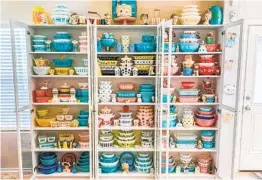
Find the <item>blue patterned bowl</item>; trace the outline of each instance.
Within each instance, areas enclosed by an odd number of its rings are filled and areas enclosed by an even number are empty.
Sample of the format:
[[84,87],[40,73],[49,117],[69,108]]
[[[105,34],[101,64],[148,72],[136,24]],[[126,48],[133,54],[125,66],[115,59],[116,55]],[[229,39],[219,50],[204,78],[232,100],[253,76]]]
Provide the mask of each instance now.
[[195,39],[199,37],[195,34],[187,34],[181,33],[180,36],[181,40],[182,39],[186,38]]
[[90,170],[90,165],[79,165],[79,163],[77,163],[77,169],[82,172],[89,172]]
[[54,24],[60,24],[58,25],[68,24],[69,22],[70,16],[66,15],[52,15],[52,20]]
[[32,38],[34,40],[47,40],[48,39],[47,36],[43,35],[33,35]]
[[154,96],[154,92],[140,92],[142,101],[143,102],[149,103],[152,102],[152,96]]
[[[168,52],[169,50],[169,43],[164,43],[164,52]],[[171,52],[175,52],[176,50],[177,43],[176,45],[176,43],[172,43]]]
[[215,141],[202,141],[203,147],[204,148],[208,149],[213,148],[215,143],[213,142]]
[[58,52],[68,52],[72,51],[73,47],[72,40],[66,39],[55,39],[54,41],[53,39],[52,45],[54,49]]
[[135,51],[138,52],[155,52],[156,50],[156,44],[154,43],[135,43]]
[[55,153],[51,152],[45,152],[41,154],[40,157],[41,159],[46,160],[53,159],[57,157],[57,155]]
[[142,42],[153,43],[154,41],[154,36],[152,35],[143,35],[142,38]]
[[[168,167],[168,173],[170,173],[174,171],[175,171],[176,166],[174,165],[175,166]],[[166,167],[161,167],[161,171],[162,173],[166,173]]]
[[206,136],[214,136],[215,132],[214,130],[201,130],[200,133],[201,131],[201,135]]
[[196,52],[198,49],[200,45],[199,43],[184,43],[180,42],[179,45],[180,51],[185,52]]
[[42,52],[46,51],[46,45],[32,45],[33,49],[33,51],[38,52]]
[[41,173],[44,174],[50,174],[55,173],[57,168],[57,164],[51,165],[53,166],[45,166],[40,164],[38,167],[39,167]]
[[73,59],[53,59],[54,66],[57,67],[72,67]]
[[47,40],[32,40],[33,45],[45,45],[45,41]]

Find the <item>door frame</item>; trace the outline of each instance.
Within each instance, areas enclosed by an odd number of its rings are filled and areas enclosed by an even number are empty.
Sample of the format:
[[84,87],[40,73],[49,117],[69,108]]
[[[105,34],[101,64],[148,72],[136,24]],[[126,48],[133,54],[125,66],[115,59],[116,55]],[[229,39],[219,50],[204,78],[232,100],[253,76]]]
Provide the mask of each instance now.
[[240,157],[241,147],[241,136],[242,132],[243,116],[243,112],[245,89],[246,74],[247,54],[247,50],[248,44],[247,44],[249,36],[249,32],[250,26],[262,26],[262,19],[249,19],[243,21],[242,45],[242,50],[240,62],[240,71],[239,76],[240,74],[239,81],[239,88],[237,110],[237,116],[236,123],[234,129],[235,138],[234,139],[234,147],[233,155],[234,159],[232,171],[232,178],[235,178],[236,174],[236,173],[240,171],[240,161],[241,155]]

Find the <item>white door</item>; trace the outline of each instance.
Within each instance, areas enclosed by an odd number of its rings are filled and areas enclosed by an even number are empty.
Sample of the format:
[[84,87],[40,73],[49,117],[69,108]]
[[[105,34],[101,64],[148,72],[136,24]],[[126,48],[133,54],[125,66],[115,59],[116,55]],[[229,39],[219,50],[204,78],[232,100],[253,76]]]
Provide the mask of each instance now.
[[231,179],[231,170],[233,163],[234,136],[234,126],[236,122],[238,97],[239,75],[241,52],[242,32],[243,22],[244,21],[241,20],[225,25],[223,29],[223,50],[224,54],[222,66],[222,78],[220,79],[221,83],[218,83],[222,86],[220,88],[221,92],[220,97],[221,97],[220,102],[221,103],[220,107],[221,111],[219,115],[220,119],[218,123],[219,129],[217,139],[217,145],[218,149],[217,158],[217,172],[218,176],[222,179]]
[[250,26],[249,31],[247,53],[246,73],[245,84],[245,98],[244,102],[242,130],[241,147],[240,166],[240,170],[262,170],[262,26]]

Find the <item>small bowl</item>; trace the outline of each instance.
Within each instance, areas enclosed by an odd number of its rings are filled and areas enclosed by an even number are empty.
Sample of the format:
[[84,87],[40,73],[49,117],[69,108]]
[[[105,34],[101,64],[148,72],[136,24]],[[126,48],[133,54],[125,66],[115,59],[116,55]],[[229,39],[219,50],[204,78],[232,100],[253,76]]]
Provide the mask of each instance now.
[[79,115],[89,115],[89,111],[87,110],[80,110]]
[[199,107],[199,110],[203,112],[209,112],[213,111],[213,108],[209,106],[201,106],[203,107]]
[[190,89],[194,87],[195,83],[196,82],[183,81],[185,82],[181,82],[182,87],[185,89]]
[[48,110],[37,110],[37,114],[42,117],[46,116],[48,114]]
[[38,52],[45,52],[46,50],[46,45],[32,45],[33,49],[33,51]]
[[47,75],[49,72],[50,67],[38,66],[33,66],[33,72],[34,70],[35,74],[40,75]]
[[87,127],[88,123],[88,119],[78,119],[79,122],[79,126],[82,127]]

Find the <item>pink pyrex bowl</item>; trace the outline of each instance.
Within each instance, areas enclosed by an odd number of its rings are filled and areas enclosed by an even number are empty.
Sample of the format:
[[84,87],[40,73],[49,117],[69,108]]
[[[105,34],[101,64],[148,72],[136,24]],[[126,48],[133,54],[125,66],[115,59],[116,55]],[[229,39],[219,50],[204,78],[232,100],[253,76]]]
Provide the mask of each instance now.
[[211,127],[215,122],[215,118],[213,119],[208,120],[204,120],[197,118],[195,118],[196,123],[200,126],[205,127]]
[[117,84],[117,85],[120,90],[131,90],[135,89],[135,84],[133,83],[121,83]]

